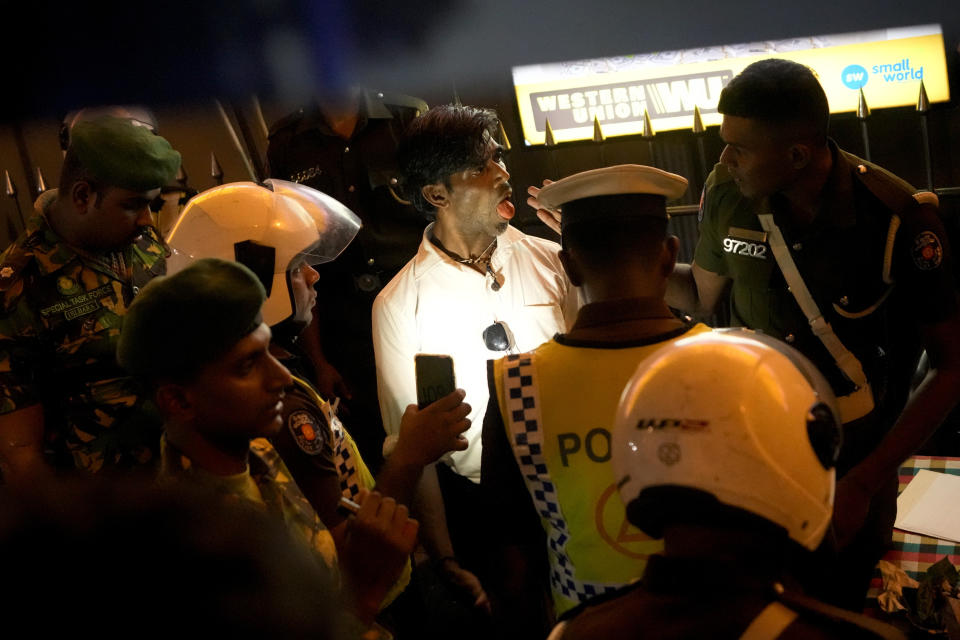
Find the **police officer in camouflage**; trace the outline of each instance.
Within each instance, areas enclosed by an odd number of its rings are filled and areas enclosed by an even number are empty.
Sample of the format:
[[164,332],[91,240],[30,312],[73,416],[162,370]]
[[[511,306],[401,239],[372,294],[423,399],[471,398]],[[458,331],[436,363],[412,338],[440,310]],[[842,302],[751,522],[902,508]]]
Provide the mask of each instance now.
[[[916,193],[910,185],[879,167],[843,151],[827,136],[829,109],[823,89],[809,68],[791,61],[771,59],[754,62],[730,82],[721,95],[717,109],[724,115],[720,133],[725,145],[718,164],[706,181],[700,212],[700,236],[692,265],[677,265],[666,300],[673,306],[688,312],[711,312],[731,284],[731,315],[735,322],[787,341],[812,360],[832,384],[845,430],[833,524],[839,556],[837,562],[826,561],[834,577],[817,581],[837,589],[823,596],[851,609],[861,608],[872,568],[888,544],[895,513],[898,467],[933,433],[960,397],[960,323],[950,252],[933,193]],[[910,382],[924,347],[933,366],[930,375],[911,396]]]
[[165,269],[165,246],[152,224],[149,205],[180,167],[180,154],[163,138],[124,119],[105,117],[76,124],[64,161],[58,190],[46,191],[36,202],[36,213],[21,236],[0,257],[0,462],[6,482],[14,483],[55,466],[95,472],[111,468],[134,468],[151,462],[158,446],[159,422],[134,383],[116,364],[114,354],[122,320],[138,289]]
[[267,153],[270,176],[307,185],[335,198],[359,216],[363,224],[358,237],[338,260],[319,268],[320,278],[318,289],[329,304],[318,305],[312,323],[301,340],[316,369],[315,382],[325,398],[341,397],[341,410],[362,451],[374,470],[379,467],[384,436],[379,410],[371,331],[371,308],[377,294],[416,252],[427,220],[398,195],[397,144],[408,124],[428,107],[421,99],[399,94],[375,92],[355,87],[343,91],[323,93],[313,102],[279,120],[271,128]]

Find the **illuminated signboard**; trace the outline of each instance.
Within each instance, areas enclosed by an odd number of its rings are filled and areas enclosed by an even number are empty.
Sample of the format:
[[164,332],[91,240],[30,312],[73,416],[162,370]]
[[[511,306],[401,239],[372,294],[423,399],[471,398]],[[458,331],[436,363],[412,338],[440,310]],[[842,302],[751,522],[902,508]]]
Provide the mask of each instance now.
[[513,77],[526,145],[543,144],[547,119],[557,142],[593,139],[595,117],[600,123],[605,137],[642,133],[644,110],[648,111],[654,131],[691,128],[695,106],[700,109],[704,126],[721,124],[716,108],[720,92],[730,79],[751,63],[764,58],[779,57],[797,61],[814,69],[826,91],[832,113],[856,111],[861,87],[871,109],[917,104],[921,79],[931,102],[948,101],[949,93],[942,31],[938,24],[882,30],[588,60],[572,62],[514,67]]

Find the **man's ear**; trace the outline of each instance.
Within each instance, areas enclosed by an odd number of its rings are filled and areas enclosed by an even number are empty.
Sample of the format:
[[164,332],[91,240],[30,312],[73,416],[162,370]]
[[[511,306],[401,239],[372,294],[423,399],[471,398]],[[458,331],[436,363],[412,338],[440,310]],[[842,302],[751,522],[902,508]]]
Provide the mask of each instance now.
[[436,208],[439,209],[446,205],[448,201],[448,192],[446,187],[442,184],[432,184],[421,187],[421,193],[426,201]]
[[675,267],[679,252],[680,242],[678,237],[674,235],[669,235],[664,239],[663,249],[661,256],[661,272],[664,277],[669,277]]
[[807,144],[798,142],[791,145],[788,151],[791,163],[795,170],[801,170],[807,167],[810,163],[813,156],[811,147]]
[[577,287],[581,286],[583,281],[580,269],[574,257],[573,259],[567,249],[560,249],[558,256],[571,284]]
[[193,417],[193,408],[189,394],[186,389],[182,385],[171,383],[160,384],[155,394],[155,397],[158,407],[165,418],[181,423],[187,421]]
[[81,213],[85,213],[96,204],[97,194],[86,180],[77,180],[70,188],[70,195],[71,201],[76,210]]

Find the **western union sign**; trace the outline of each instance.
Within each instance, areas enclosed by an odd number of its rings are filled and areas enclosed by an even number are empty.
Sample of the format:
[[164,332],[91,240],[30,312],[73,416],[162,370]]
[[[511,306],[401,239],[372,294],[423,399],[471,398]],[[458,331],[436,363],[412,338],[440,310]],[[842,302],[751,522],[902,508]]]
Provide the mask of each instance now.
[[699,107],[705,126],[720,124],[721,116],[716,110],[720,92],[730,79],[754,61],[770,57],[781,57],[809,65],[818,75],[825,90],[833,113],[856,111],[861,88],[871,109],[916,104],[922,80],[931,102],[950,100],[943,40],[939,24],[922,26],[740,45],[514,68],[513,75],[526,145],[544,144],[545,122],[549,121],[557,142],[592,139],[594,120],[600,121],[605,137],[642,133],[644,112],[648,113],[655,131],[690,128],[695,107]]

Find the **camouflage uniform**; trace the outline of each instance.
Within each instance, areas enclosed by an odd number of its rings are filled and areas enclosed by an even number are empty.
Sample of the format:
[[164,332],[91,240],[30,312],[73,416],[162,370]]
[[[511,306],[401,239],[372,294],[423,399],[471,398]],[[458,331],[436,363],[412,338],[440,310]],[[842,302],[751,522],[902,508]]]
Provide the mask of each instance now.
[[[273,440],[284,459],[288,462],[295,477],[303,483],[322,477],[336,476],[343,496],[354,500],[361,489],[372,491],[376,488],[376,480],[368,468],[355,441],[336,415],[336,410],[305,380],[294,375],[294,385],[286,391],[283,414],[286,428],[281,430]],[[381,608],[388,606],[405,590],[410,583],[412,564],[409,558],[402,572],[382,602]]]
[[106,468],[132,468],[151,462],[158,447],[160,418],[135,381],[124,374],[114,359],[122,319],[135,295],[152,277],[165,273],[165,248],[155,229],[146,226],[136,242],[124,250],[107,254],[91,254],[66,245],[50,226],[44,211],[57,198],[55,189],[45,193],[36,201],[37,215],[30,220],[24,233],[0,256],[0,293],[4,305],[0,311],[0,415],[40,403],[44,410],[46,449],[53,454],[56,466],[73,466],[93,473]]
[[160,483],[169,483],[187,479],[202,486],[217,490],[232,498],[244,499],[261,506],[270,514],[282,519],[294,539],[300,540],[315,552],[324,565],[333,571],[337,569],[337,555],[332,537],[293,479],[274,447],[264,437],[251,440],[248,469],[245,473],[229,476],[219,476],[194,467],[191,459],[168,442],[165,436],[161,438],[161,459],[159,477]]

